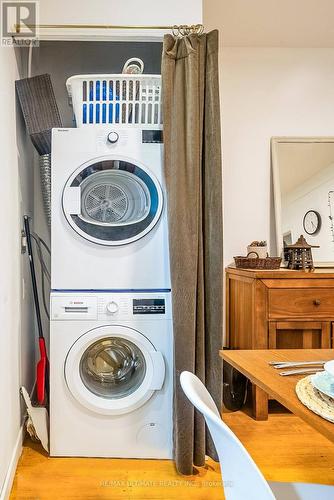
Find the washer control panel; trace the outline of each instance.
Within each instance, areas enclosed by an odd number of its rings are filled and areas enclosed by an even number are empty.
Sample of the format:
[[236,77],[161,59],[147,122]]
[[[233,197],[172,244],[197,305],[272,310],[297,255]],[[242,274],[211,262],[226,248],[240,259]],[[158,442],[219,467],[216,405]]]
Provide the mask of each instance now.
[[131,318],[142,319],[171,319],[171,292],[159,292],[136,293],[108,292],[94,293],[94,292],[78,295],[73,292],[51,292],[51,318],[54,320],[89,320],[111,321],[130,320]]

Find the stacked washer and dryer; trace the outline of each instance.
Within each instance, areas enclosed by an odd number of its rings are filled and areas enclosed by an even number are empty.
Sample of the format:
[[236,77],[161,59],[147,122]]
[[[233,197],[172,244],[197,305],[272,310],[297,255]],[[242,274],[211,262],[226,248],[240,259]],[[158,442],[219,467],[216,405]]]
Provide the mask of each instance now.
[[52,137],[51,308],[50,352],[50,451],[52,456],[81,456],[147,458],[172,458],[173,342],[166,200],[163,177],[161,99],[161,77],[154,75],[86,75],[71,77],[67,83],[73,102],[78,128],[54,129]]

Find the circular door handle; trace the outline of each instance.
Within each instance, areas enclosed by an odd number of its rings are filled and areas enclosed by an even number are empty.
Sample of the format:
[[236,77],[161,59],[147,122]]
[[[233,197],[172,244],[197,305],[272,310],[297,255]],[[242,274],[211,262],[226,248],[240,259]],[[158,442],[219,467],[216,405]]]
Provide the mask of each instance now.
[[315,299],[313,302],[314,305],[316,306],[320,306],[321,302],[319,299]]

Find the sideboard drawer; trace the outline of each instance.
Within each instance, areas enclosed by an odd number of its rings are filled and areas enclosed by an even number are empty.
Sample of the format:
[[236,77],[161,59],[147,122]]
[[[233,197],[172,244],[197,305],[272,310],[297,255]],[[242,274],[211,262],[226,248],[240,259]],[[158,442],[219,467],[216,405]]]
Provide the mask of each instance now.
[[328,289],[323,289],[310,288],[306,289],[275,289],[269,290],[269,319],[280,318],[299,318],[314,317],[324,318],[333,317],[334,313],[334,290]]

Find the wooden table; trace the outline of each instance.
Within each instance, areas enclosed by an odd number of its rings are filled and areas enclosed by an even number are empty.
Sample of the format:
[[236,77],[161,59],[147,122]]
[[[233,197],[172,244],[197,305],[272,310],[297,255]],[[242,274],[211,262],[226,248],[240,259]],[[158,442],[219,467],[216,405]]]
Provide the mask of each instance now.
[[329,439],[334,442],[334,424],[320,417],[311,411],[300,402],[295,392],[296,381],[308,375],[296,375],[284,377],[280,376],[278,370],[268,365],[268,361],[296,361],[319,360],[327,360],[334,359],[334,353],[333,349],[280,349],[276,350],[223,350],[219,352],[223,360],[227,362],[244,375],[260,390],[281,403],[281,404]]

